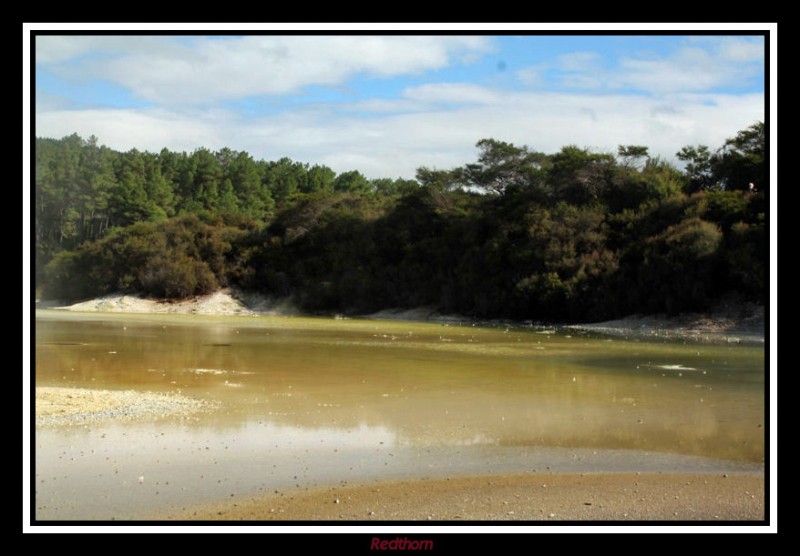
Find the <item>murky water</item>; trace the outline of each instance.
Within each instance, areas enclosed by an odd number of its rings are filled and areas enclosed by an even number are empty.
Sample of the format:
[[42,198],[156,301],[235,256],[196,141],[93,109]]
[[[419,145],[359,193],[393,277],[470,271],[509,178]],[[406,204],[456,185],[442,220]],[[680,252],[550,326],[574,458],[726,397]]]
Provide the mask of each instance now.
[[479,328],[402,322],[268,317],[86,314],[36,311],[35,379],[37,385],[175,392],[217,402],[220,409],[188,420],[164,419],[148,423],[111,423],[35,431],[36,519],[122,519],[148,516],[166,508],[269,492],[283,493],[324,485],[369,480],[517,471],[702,471],[763,469],[764,453],[764,350],[760,347],[627,341],[571,332],[524,328]]

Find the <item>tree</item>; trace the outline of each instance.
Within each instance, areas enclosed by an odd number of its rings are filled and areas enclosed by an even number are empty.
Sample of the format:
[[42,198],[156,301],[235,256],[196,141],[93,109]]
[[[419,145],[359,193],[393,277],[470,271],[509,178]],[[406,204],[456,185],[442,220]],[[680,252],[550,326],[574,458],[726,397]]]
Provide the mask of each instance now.
[[576,205],[587,204],[598,199],[611,182],[615,174],[616,164],[614,157],[610,154],[594,153],[573,145],[563,147],[558,153],[551,157],[552,165],[548,176],[550,185],[553,189],[556,198]]
[[575,320],[612,318],[630,312],[701,310],[732,291],[756,300],[763,296],[767,264],[766,197],[738,191],[744,180],[765,174],[765,129],[758,123],[733,137],[714,153],[706,147],[684,147],[685,173],[657,157],[649,158],[645,146],[621,145],[615,154],[599,153],[569,145],[550,156],[494,139],[480,140],[478,161],[449,170],[418,168],[415,180],[368,179],[356,169],[337,175],[330,168],[282,159],[265,163],[239,151],[198,149],[192,153],[115,151],[76,136],[36,140],[35,193],[36,286],[49,295],[83,298],[121,290],[170,297],[193,295],[229,285],[259,289],[272,295],[291,296],[303,310],[368,312],[387,307],[428,305],[442,310],[492,318]]
[[274,199],[279,202],[285,202],[299,191],[300,185],[306,181],[306,170],[303,164],[293,161],[287,157],[284,157],[275,162],[271,162],[267,164],[265,175],[265,181]]
[[689,182],[686,193],[693,193],[697,191],[713,189],[716,184],[714,177],[712,158],[712,154],[707,146],[703,145],[695,146],[685,146],[675,155],[678,159],[686,163],[685,171],[689,179]]
[[150,219],[164,219],[170,216],[174,215],[174,197],[172,184],[167,181],[162,174],[160,160],[158,156],[150,153],[144,153],[145,173],[145,189],[149,202]]
[[717,261],[717,251],[722,242],[723,235],[718,227],[697,217],[689,217],[654,237],[648,239],[643,263],[640,268],[640,283],[647,284],[649,291],[645,305],[648,311],[666,311],[671,314],[692,310],[704,309],[708,307],[715,294],[714,272]]
[[765,162],[766,154],[766,143],[765,126],[763,122],[758,122],[748,128],[737,133],[736,137],[728,139],[714,156],[714,173],[724,189],[729,190],[748,190],[751,182],[758,190],[765,190],[767,186]]
[[645,165],[647,160],[649,160],[648,147],[637,145],[618,145],[618,155],[622,160],[622,165],[627,168],[641,169]]
[[368,194],[374,192],[370,183],[358,170],[354,170],[342,173],[337,176],[334,182],[334,191],[339,192],[345,192],[363,194]]
[[399,178],[395,179],[385,178],[380,178],[371,180],[371,185],[377,194],[386,196],[397,195],[406,195],[411,193],[419,188],[419,183],[415,180],[410,180]]
[[112,151],[106,147],[101,147],[97,145],[98,139],[92,135],[88,140],[84,142],[81,151],[79,163],[80,168],[78,181],[79,189],[76,208],[80,214],[81,222],[81,228],[78,241],[83,241],[100,237],[109,226],[109,198],[115,183],[115,177],[112,162]]
[[229,162],[227,175],[238,202],[239,211],[246,215],[254,217],[262,217],[274,208],[274,202],[268,188],[262,182],[262,177],[257,164],[250,155],[244,152],[240,152]]
[[524,188],[532,184],[534,177],[543,166],[547,159],[544,154],[531,151],[526,147],[518,147],[510,143],[489,138],[480,140],[476,145],[480,150],[477,163],[467,164],[460,172],[461,177],[468,185],[477,187],[489,192],[503,194],[509,188]]
[[333,192],[336,178],[336,174],[333,170],[326,166],[314,165],[307,172],[305,181],[301,184],[300,189],[303,193],[329,193]]
[[684,147],[675,155],[686,164],[686,173],[689,178],[688,194],[703,190],[748,190],[751,182],[759,189],[767,189],[765,164],[766,148],[766,130],[763,122],[757,122],[748,128],[737,133],[736,137],[730,138],[713,154],[706,145]]
[[220,201],[220,190],[223,174],[222,169],[219,164],[217,157],[206,148],[200,148],[195,151],[192,156],[196,163],[196,170],[194,176],[193,193],[194,201],[199,204],[199,208],[210,210],[216,210]]
[[430,190],[443,191],[449,191],[460,186],[457,175],[458,171],[451,171],[432,169],[425,167],[421,167],[416,170],[416,179],[422,187]]
[[141,152],[136,149],[132,149],[123,155],[119,160],[116,172],[117,182],[112,198],[112,202],[115,208],[115,216],[113,220],[116,225],[127,225],[149,219],[153,212],[154,207],[149,201],[146,188],[147,181],[144,157]]

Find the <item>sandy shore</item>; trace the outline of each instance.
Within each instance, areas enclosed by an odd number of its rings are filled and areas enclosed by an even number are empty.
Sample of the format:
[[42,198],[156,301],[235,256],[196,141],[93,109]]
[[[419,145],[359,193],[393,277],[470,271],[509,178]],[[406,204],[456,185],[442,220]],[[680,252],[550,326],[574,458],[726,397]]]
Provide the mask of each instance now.
[[186,508],[152,517],[159,520],[338,521],[416,521],[427,522],[476,520],[481,521],[629,521],[698,521],[759,521],[765,518],[764,493],[764,476],[760,474],[650,474],[627,473],[543,474],[532,474],[438,479],[335,487],[300,493],[284,493]]

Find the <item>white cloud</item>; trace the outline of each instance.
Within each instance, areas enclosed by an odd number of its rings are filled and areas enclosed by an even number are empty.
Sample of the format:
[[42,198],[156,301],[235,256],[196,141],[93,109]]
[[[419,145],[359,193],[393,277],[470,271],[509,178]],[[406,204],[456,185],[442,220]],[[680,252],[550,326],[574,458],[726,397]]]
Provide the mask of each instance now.
[[574,52],[558,56],[558,67],[564,71],[594,71],[598,66],[601,60],[601,56],[597,53],[593,52]]
[[722,40],[720,47],[720,53],[727,59],[736,62],[745,62],[760,61],[764,59],[765,55],[765,49],[763,40],[744,40],[739,38],[727,37]]
[[[670,160],[683,145],[701,143],[714,147],[764,116],[764,95],[699,94],[752,77],[760,68],[756,54],[764,42],[732,38],[703,37],[664,57],[629,56],[615,65],[591,52],[577,52],[557,58],[553,64],[527,67],[514,73],[520,81],[538,88],[552,73],[580,93],[513,92],[469,83],[430,83],[407,88],[398,98],[364,98],[351,103],[300,105],[295,111],[264,116],[249,116],[202,106],[223,100],[292,92],[309,85],[343,86],[357,74],[387,77],[422,73],[488,52],[493,47],[486,36],[333,36],[258,36],[213,38],[144,36],[37,37],[37,62],[71,80],[104,78],[126,87],[137,97],[162,104],[158,108],[73,110],[62,98],[37,92],[36,136],[61,137],[76,132],[85,137],[95,135],[112,149],[187,150],[228,147],[249,152],[257,159],[274,160],[284,156],[303,162],[327,164],[337,172],[358,169],[370,177],[412,177],[419,166],[450,168],[475,160],[477,140],[492,137],[551,153],[570,143],[614,152],[618,144],[642,144]],[[618,94],[625,89],[655,94]]]
[[[110,80],[128,89],[139,98],[157,103],[187,105],[261,95],[290,93],[308,85],[337,85],[359,73],[383,77],[411,74],[444,67],[465,55],[486,52],[491,48],[489,38],[478,36],[256,36],[185,40],[171,43],[156,54],[151,41],[146,37],[137,42],[129,37],[121,43],[107,46],[115,53],[124,50],[124,54],[104,57],[94,61],[85,61],[80,67],[58,66],[52,70],[67,76]],[[41,58],[47,61],[64,61],[97,46],[89,36],[86,44],[75,40],[63,41],[56,37],[42,46]],[[59,46],[66,46],[64,56],[57,56]]]
[[621,64],[621,70],[618,76],[618,86],[633,87],[640,90],[662,92],[687,91],[701,91],[708,90],[720,83],[720,77],[719,68],[715,60],[706,50],[698,48],[684,48],[671,58],[667,59],[646,60],[642,59],[622,59]]
[[467,83],[432,83],[419,86],[406,88],[402,93],[401,97],[390,99],[369,99],[339,106],[340,110],[352,113],[364,112],[389,114],[422,112],[451,108],[465,104],[491,104],[502,100],[502,94],[489,88]]
[[387,113],[410,112],[424,108],[422,103],[408,99],[380,99],[374,98],[349,104],[342,109],[353,112],[363,111],[364,112]]
[[716,37],[698,37],[687,40],[683,46],[666,55],[642,52],[623,57],[616,61],[604,60],[598,53],[581,51],[561,55],[556,58],[556,64],[548,70],[559,77],[562,86],[574,89],[597,89],[614,90],[627,89],[657,94],[684,92],[709,92],[724,87],[748,85],[761,74],[764,51],[763,42],[760,38]]
[[172,150],[191,151],[201,146],[218,149],[224,146],[248,152],[258,159],[273,160],[286,156],[301,162],[326,164],[338,172],[357,169],[369,177],[413,177],[418,167],[452,168],[476,160],[475,142],[488,136],[552,154],[568,143],[612,153],[620,143],[649,145],[650,152],[674,161],[674,153],[687,144],[706,144],[715,149],[738,131],[764,118],[764,97],[760,93],[744,96],[687,94],[650,98],[645,96],[535,93],[506,93],[454,84],[450,87],[414,89],[410,93],[442,103],[467,98],[491,98],[491,102],[432,105],[421,111],[416,103],[412,112],[389,110],[361,118],[339,106],[318,106],[317,110],[248,119],[224,112],[179,113],[163,109],[60,111],[38,113],[36,136],[61,137],[76,132],[85,137],[95,134],[102,143],[119,150],[138,149],[156,151],[165,146]]
[[103,37],[77,37],[69,35],[45,35],[43,36],[37,36],[35,42],[35,59],[37,64],[47,64],[56,63],[75,58],[92,51],[103,43]]
[[216,127],[224,122],[212,114],[201,118],[183,114],[178,114],[159,109],[136,110],[132,109],[93,109],[89,110],[58,110],[38,112],[36,119],[36,137],[60,138],[75,133],[85,138],[96,135],[101,143],[124,152],[133,148],[157,152],[164,147],[178,151],[186,150],[190,151],[202,146],[214,149],[226,146],[226,141],[233,138],[223,129]]
[[515,72],[516,77],[524,84],[528,86],[537,86],[544,83],[540,68],[532,67],[526,67]]
[[633,87],[641,90],[659,93],[683,91],[703,92],[723,87],[735,86],[750,82],[759,75],[762,67],[763,47],[760,56],[755,55],[758,50],[758,42],[748,42],[727,38],[723,38],[718,41],[698,43],[704,46],[688,46],[678,49],[671,56],[657,59],[625,58],[621,60],[618,75],[612,75],[610,81],[617,87]]
[[69,61],[73,61],[86,55],[96,55],[101,52],[105,58],[127,54],[134,54],[142,56],[157,56],[173,51],[182,49],[181,43],[166,37],[155,36],[95,35],[82,36],[78,35],[38,35],[36,39],[35,60],[37,64],[53,65]]
[[501,100],[496,92],[481,86],[465,83],[434,83],[406,89],[402,95],[406,98],[418,101],[434,103],[462,103],[489,104]]

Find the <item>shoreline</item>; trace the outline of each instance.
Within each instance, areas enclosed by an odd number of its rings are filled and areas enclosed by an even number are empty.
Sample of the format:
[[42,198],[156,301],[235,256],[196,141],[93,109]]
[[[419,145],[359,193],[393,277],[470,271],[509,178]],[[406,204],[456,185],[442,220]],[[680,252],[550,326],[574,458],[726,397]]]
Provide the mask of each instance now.
[[473,476],[402,481],[383,481],[366,484],[324,487],[297,493],[282,493],[190,506],[148,517],[153,520],[221,521],[336,521],[373,522],[411,521],[423,523],[474,521],[490,522],[503,521],[543,522],[562,521],[650,521],[761,521],[765,520],[764,473],[539,473]]
[[[196,505],[191,503],[154,516],[141,516],[147,520],[331,521],[372,522],[411,521],[419,523],[473,521],[497,522],[596,521],[763,521],[765,517],[765,473],[757,471],[688,471],[661,472],[542,472],[419,478],[400,481],[389,479],[370,482],[292,490],[274,494],[253,494]],[[539,327],[551,334],[558,329],[568,334],[571,330],[652,341],[685,341],[764,345],[764,310],[738,308],[712,315],[685,315],[671,318],[634,316],[604,323],[569,325],[537,325],[522,322],[494,321],[477,323],[482,326]],[[282,312],[258,299],[246,303],[229,290],[181,302],[162,302],[130,296],[108,296],[57,309],[65,311],[102,313],[179,314],[216,315],[287,315],[295,313]],[[75,411],[71,415],[48,417],[74,425],[86,425],[96,418],[150,420],[167,416],[181,418],[211,408],[187,406],[188,400],[166,398],[159,394],[139,412],[128,398],[123,405],[110,398],[105,400],[107,407]],[[359,318],[421,321],[453,325],[470,325],[471,319],[440,315],[426,308],[409,311],[386,311]],[[76,395],[89,395],[87,388],[60,391],[73,404]],[[37,389],[37,429],[40,425],[38,410],[47,406],[40,403]]]
[[[563,329],[633,339],[649,339],[661,341],[686,340],[702,343],[765,345],[765,307],[752,304],[737,305],[729,302],[707,313],[692,313],[675,316],[657,315],[632,315],[619,319],[595,323],[566,324],[562,323],[535,323],[531,321],[477,320],[457,315],[444,315],[431,308],[401,309],[389,309],[370,314],[353,317],[362,319],[428,322],[450,325],[475,325],[491,327],[502,326],[551,329]],[[36,308],[80,312],[102,312],[124,313],[268,316],[304,316],[287,300],[277,301],[258,295],[227,288],[206,295],[178,301],[167,301],[142,298],[136,295],[113,294],[68,305],[61,304],[57,301],[37,301]],[[349,319],[340,315],[328,315],[336,319]]]

